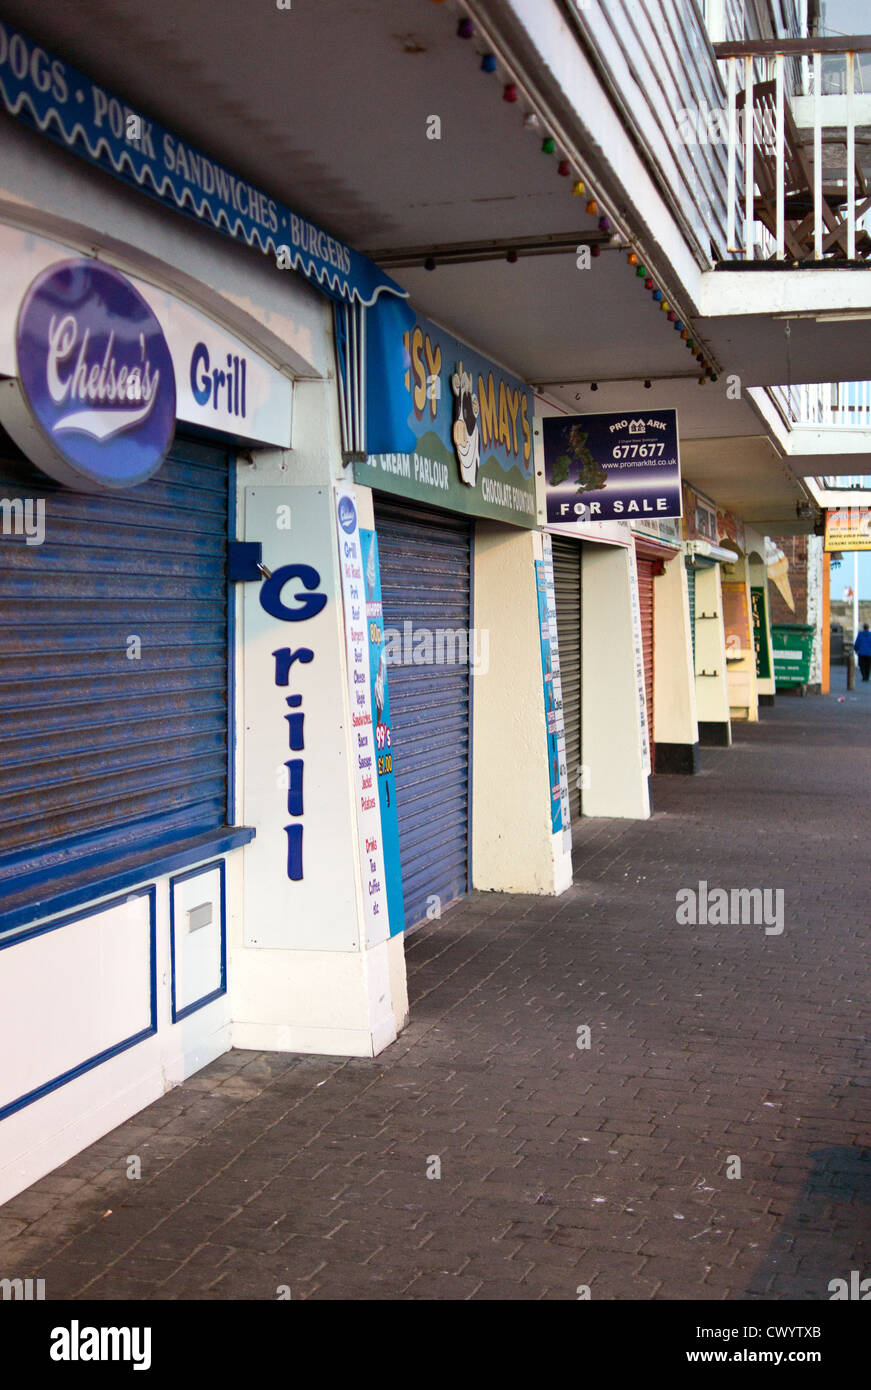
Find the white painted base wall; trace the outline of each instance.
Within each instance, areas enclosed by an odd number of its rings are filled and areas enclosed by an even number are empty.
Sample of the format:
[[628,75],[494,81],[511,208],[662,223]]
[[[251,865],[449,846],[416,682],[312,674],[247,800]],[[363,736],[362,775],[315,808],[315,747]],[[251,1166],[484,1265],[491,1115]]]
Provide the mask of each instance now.
[[[28,936],[0,950],[0,1053],[6,1060],[0,1080],[0,1106],[8,1105],[151,1026],[151,961],[148,899],[138,887],[106,900],[106,908],[92,913],[91,906],[49,920],[65,924],[38,935]],[[76,1076],[0,1120],[0,1203],[4,1202],[119,1125],[230,1048],[230,996],[223,995],[173,1024],[171,1019],[170,876],[148,881],[154,884],[156,1003],[157,1032]],[[226,857],[228,891],[238,875],[239,852]]]

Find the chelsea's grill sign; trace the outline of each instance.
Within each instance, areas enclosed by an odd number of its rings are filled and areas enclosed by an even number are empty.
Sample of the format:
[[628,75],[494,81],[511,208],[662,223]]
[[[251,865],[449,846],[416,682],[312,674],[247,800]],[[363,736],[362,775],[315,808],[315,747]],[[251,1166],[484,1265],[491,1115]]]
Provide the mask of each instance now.
[[17,332],[18,377],[22,394],[33,418],[57,456],[55,475],[61,482],[118,488],[136,485],[151,476],[161,465],[173,436],[176,414],[176,395],[172,358],[161,327],[147,303],[128,280],[112,268],[88,261],[66,261],[48,268],[33,282],[20,309]]
[[292,380],[234,335],[178,297],[92,258],[75,257],[51,242],[0,224],[0,420],[22,449],[40,468],[69,487],[123,488],[138,485],[156,472],[169,449],[177,421],[196,426],[223,440],[288,448],[291,442]]

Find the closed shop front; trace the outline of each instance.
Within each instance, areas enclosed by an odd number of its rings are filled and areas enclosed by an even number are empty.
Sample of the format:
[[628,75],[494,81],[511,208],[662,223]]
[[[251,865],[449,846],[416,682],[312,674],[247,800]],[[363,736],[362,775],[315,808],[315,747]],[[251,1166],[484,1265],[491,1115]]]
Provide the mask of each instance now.
[[696,645],[695,636],[695,606],[696,590],[695,581],[696,573],[695,566],[687,563],[687,578],[690,628],[693,658],[695,662],[695,649]]
[[[404,292],[371,262],[167,130],[126,140],[107,115],[137,108],[3,22],[0,42],[21,61],[3,63],[4,199],[16,215],[0,231],[0,857],[0,1202],[108,1132],[233,1045],[368,1057],[393,1041],[407,1009],[399,952],[386,940],[370,946],[361,908],[365,874],[347,768],[357,745],[339,643],[339,569],[333,484],[345,476],[340,443],[358,452],[364,419],[364,349],[409,325]],[[338,396],[330,301],[338,324],[354,329]],[[294,381],[306,379],[307,417],[292,431]]]
[[[475,537],[491,557],[500,540],[535,527],[535,488],[532,457],[533,399],[529,387],[419,315],[406,339],[408,354],[400,380],[407,390],[396,410],[415,452],[370,455],[353,466],[355,483],[371,489],[380,571],[401,875],[406,929],[436,918],[472,884],[474,682],[486,674],[493,616],[476,632],[474,612]],[[485,580],[482,593],[493,602]]]
[[557,626],[565,735],[566,760],[571,814],[574,819],[582,813],[580,782],[582,756],[581,701],[582,662],[581,601],[582,586],[581,582],[582,546],[578,541],[552,536],[552,547]]
[[434,897],[442,909],[468,890],[469,878],[471,682],[467,643],[472,624],[471,563],[472,526],[468,518],[403,503],[375,494],[375,522],[379,543],[384,623],[387,645],[395,779],[406,927],[422,922]]

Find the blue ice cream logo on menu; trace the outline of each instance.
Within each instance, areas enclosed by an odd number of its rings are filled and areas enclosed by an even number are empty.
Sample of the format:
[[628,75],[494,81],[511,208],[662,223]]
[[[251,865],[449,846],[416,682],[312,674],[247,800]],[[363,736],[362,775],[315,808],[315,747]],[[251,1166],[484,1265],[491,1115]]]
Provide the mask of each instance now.
[[353,501],[347,495],[340,498],[338,506],[338,517],[340,524],[345,532],[350,535],[355,530],[357,522],[356,512]]
[[58,478],[67,484],[116,488],[135,486],[156,473],[169,448],[175,427],[176,395],[172,358],[161,328],[149,305],[123,274],[90,260],[72,260],[50,266],[33,281],[21,306],[17,329],[17,361],[21,391],[35,420],[58,457]]

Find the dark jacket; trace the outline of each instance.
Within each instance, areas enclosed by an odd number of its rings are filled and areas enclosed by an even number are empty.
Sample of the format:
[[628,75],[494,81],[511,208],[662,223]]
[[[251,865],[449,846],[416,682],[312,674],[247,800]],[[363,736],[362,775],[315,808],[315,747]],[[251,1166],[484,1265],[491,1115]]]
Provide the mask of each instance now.
[[871,631],[863,631],[859,632],[854,643],[854,649],[858,656],[871,656]]

